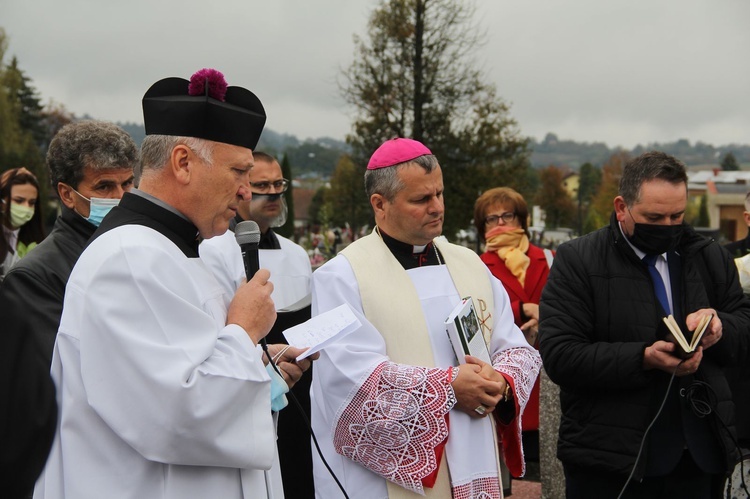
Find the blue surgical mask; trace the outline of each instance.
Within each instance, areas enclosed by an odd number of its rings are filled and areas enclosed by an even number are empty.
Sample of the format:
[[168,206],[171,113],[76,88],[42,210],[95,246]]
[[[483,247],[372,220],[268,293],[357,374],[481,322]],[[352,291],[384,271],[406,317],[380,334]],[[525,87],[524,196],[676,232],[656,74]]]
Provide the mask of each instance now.
[[71,189],[83,199],[89,202],[90,208],[90,213],[88,217],[83,217],[90,223],[97,227],[99,226],[104,218],[112,208],[118,205],[121,199],[116,198],[97,198],[95,197],[87,198],[71,187]]
[[274,370],[272,365],[270,363],[266,365],[266,369],[271,379],[271,407],[272,411],[277,412],[287,406],[288,402],[285,394],[289,391],[289,387],[282,377]]
[[120,199],[100,198],[96,198],[92,197],[90,200],[90,214],[87,220],[94,225],[98,227],[104,218],[111,210],[111,209],[119,204]]

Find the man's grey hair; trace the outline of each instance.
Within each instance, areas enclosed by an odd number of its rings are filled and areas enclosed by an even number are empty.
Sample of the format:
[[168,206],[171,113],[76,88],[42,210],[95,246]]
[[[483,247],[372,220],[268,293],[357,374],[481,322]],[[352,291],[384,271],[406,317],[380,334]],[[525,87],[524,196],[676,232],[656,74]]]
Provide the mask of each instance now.
[[139,182],[143,172],[160,170],[168,163],[172,150],[178,145],[184,145],[191,149],[203,162],[210,166],[212,165],[215,142],[198,138],[177,136],[161,135],[147,135],[141,145],[141,166],[136,174],[136,184]]
[[390,202],[394,200],[397,193],[405,187],[403,183],[398,176],[398,171],[406,165],[415,164],[423,168],[427,173],[431,173],[439,165],[435,155],[423,155],[411,160],[390,167],[386,167],[370,170],[366,170],[364,178],[365,189],[368,200],[373,194],[377,193],[381,195]]
[[683,183],[687,191],[687,177],[685,165],[674,157],[665,153],[657,151],[652,151],[643,154],[627,162],[624,167],[619,186],[619,195],[622,196],[627,206],[631,207],[639,200],[641,187],[644,182],[659,179],[674,184]]
[[61,128],[51,141],[46,157],[46,162],[50,175],[50,180],[53,190],[57,192],[57,184],[61,182],[77,189],[84,176],[84,168],[88,167],[97,172],[124,168],[137,169],[139,157],[137,146],[129,134],[119,127],[111,123],[100,121],[87,120],[67,124]]
[[744,204],[745,206],[745,211],[750,212],[750,190],[746,195]]

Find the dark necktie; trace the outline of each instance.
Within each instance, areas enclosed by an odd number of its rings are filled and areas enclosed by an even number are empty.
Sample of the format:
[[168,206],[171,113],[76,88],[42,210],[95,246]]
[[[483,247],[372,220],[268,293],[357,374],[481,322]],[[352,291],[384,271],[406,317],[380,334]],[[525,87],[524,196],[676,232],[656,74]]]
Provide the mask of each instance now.
[[666,314],[670,314],[670,310],[668,298],[664,282],[661,275],[654,265],[659,255],[645,255],[642,260],[647,266],[653,282],[654,290],[658,300]]

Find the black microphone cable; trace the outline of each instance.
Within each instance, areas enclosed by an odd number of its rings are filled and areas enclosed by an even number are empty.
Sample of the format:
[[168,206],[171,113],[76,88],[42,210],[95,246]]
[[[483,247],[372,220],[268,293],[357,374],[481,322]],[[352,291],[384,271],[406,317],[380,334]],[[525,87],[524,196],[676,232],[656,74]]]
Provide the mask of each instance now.
[[[687,387],[680,390],[680,395],[684,397],[692,411],[698,418],[703,418],[713,413],[723,428],[730,437],[740,457],[740,473],[741,487],[750,499],[750,491],[745,481],[744,461],[741,446],[728,427],[716,411],[717,401],[716,393],[708,383],[699,380],[695,380]],[[725,493],[725,498],[730,498],[731,494],[730,490],[732,485],[731,475],[730,474]]]
[[[350,499],[341,483],[324,457],[318,443],[310,422],[304,409],[294,394],[290,389],[287,395],[294,403],[306,425],[309,430],[319,456],[329,473],[333,478],[339,488],[346,499]],[[283,378],[276,364],[269,353],[266,340],[264,338],[260,340],[261,346],[269,361],[274,371],[283,379]]]
[[[748,497],[750,497],[750,493],[744,479],[744,460],[742,456],[741,447],[724,422],[715,410],[717,400],[713,388],[707,383],[695,379],[688,387],[680,390],[680,396],[684,397],[695,415],[701,419],[713,413],[732,440],[737,450],[740,454],[740,473],[741,485]],[[627,479],[617,498],[621,498],[630,482],[640,459],[646,438],[662,411],[671,389],[677,370],[683,361],[681,361],[672,372],[665,395],[657,412],[644,433],[640,444],[638,453],[630,474]],[[730,499],[731,477],[730,475],[725,497]]]
[[649,424],[642,438],[636,458],[630,473],[626,481],[617,497],[617,499],[621,498],[630,482],[634,474],[641,456],[644,445],[648,434],[651,429],[660,415],[667,401],[677,370],[684,360],[675,367],[671,374],[669,382],[664,396],[657,412]]
[[[261,235],[260,229],[257,223],[251,220],[247,220],[238,223],[234,229],[236,241],[241,249],[243,264],[247,280],[250,281],[258,270],[260,266],[258,251],[258,245]],[[301,404],[290,390],[287,394],[294,402],[309,430],[317,451],[324,465],[344,495],[346,499],[350,499],[348,495],[337,477],[323,456],[316,437],[312,429],[311,424]],[[274,371],[283,379],[283,377],[268,351],[266,339],[262,338],[260,342],[263,351],[267,357]]]

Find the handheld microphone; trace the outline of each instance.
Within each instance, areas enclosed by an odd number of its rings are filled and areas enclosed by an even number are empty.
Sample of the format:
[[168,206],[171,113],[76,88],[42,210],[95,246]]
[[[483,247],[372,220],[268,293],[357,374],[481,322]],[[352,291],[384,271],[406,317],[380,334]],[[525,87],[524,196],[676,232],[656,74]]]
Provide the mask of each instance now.
[[[248,283],[260,268],[259,259],[259,243],[261,235],[258,224],[254,221],[249,220],[240,222],[235,226],[235,237],[238,244],[240,246],[245,273]],[[269,359],[272,358],[268,352],[265,337],[259,341],[262,347]]]
[[240,222],[235,226],[235,238],[241,250],[244,267],[247,280],[250,281],[260,267],[259,262],[259,255],[258,250],[261,233],[258,224],[254,221],[249,220]]
[[[260,267],[259,262],[259,244],[261,236],[260,230],[258,224],[253,221],[242,221],[237,224],[234,230],[236,240],[241,249],[243,262],[247,280],[250,281]],[[318,453],[323,463],[333,478],[346,499],[350,499],[343,486],[323,456],[315,435],[313,432],[305,410],[291,391],[289,395],[304,418]],[[261,347],[265,353],[270,362],[269,363],[279,377],[283,378],[276,365],[271,359],[265,337],[260,340]]]

